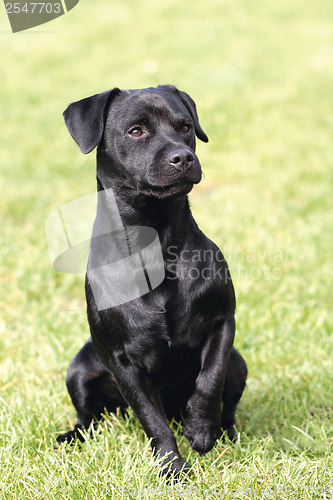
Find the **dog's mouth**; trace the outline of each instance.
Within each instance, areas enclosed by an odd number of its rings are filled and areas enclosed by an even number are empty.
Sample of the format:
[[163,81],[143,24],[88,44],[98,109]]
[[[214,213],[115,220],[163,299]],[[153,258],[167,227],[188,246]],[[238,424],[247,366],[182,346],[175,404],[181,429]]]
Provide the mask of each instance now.
[[117,188],[123,190],[129,190],[134,191],[141,195],[163,199],[175,196],[184,195],[188,194],[192,189],[194,183],[190,181],[186,180],[182,180],[171,183],[167,185],[160,186],[141,182],[136,185],[134,183],[124,182]]
[[143,179],[138,176],[130,179],[128,178],[118,185],[118,190],[129,190],[131,191],[147,197],[152,197],[162,199],[188,194],[192,189],[194,184],[198,184],[201,179],[201,170],[195,172],[195,175],[184,175],[180,177],[172,178],[159,177],[147,179],[147,177]]
[[192,190],[193,186],[193,182],[184,180],[176,182],[166,185],[162,186],[152,185],[147,184],[138,186],[137,190],[141,194],[151,197],[162,199],[168,198],[181,195],[186,195]]

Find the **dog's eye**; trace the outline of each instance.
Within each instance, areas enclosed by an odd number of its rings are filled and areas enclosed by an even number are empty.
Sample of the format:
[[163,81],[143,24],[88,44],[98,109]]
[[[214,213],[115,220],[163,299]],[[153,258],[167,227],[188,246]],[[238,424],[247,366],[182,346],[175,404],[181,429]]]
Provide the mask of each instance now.
[[181,129],[181,133],[185,133],[184,134],[189,132],[190,130],[190,125],[183,125]]
[[135,127],[130,130],[129,130],[128,134],[132,136],[133,137],[140,137],[143,133],[142,129],[139,127]]

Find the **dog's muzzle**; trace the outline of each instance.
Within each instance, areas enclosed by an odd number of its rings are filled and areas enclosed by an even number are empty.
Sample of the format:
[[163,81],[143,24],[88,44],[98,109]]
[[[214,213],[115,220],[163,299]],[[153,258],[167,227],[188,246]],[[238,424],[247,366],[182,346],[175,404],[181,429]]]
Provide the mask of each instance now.
[[191,150],[187,149],[175,149],[169,156],[169,164],[174,167],[177,171],[183,172],[189,169],[193,166],[194,160],[194,155]]

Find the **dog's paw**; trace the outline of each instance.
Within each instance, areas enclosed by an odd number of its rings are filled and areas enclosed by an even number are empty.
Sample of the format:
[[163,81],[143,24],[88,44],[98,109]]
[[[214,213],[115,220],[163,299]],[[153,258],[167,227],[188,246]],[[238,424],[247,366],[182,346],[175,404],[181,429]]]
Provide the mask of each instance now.
[[189,469],[188,465],[181,456],[177,456],[173,453],[174,457],[170,456],[164,459],[162,465],[163,469],[163,473],[168,477],[174,477],[180,479],[184,479]]
[[211,422],[205,422],[198,420],[191,420],[185,422],[183,433],[188,440],[191,447],[202,455],[210,451],[213,447],[216,441],[221,435],[221,429],[219,425],[212,424]]
[[56,438],[58,444],[65,443],[70,444],[74,444],[75,441],[79,440],[80,442],[84,442],[85,438],[79,426],[76,426],[74,430],[64,433],[60,435]]
[[159,465],[162,469],[163,474],[164,474],[169,478],[174,477],[172,478],[184,479],[189,468],[188,464],[185,461],[180,454],[175,443],[160,445],[157,444],[156,440],[152,442],[152,448],[153,452],[157,459]]
[[227,437],[232,443],[235,443],[237,441],[238,437],[237,430],[235,426],[236,425],[228,426],[230,427],[225,426],[222,424],[223,437],[221,438],[225,441]]

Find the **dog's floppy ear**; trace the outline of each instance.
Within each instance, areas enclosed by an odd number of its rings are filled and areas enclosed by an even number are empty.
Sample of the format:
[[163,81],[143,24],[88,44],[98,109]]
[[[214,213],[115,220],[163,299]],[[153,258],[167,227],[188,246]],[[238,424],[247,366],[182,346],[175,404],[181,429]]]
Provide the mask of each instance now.
[[119,88],[117,88],[98,94],[92,96],[73,103],[69,105],[63,114],[66,125],[72,137],[78,145],[84,154],[91,152],[100,142],[103,134],[108,106],[110,102],[115,96],[121,92]]
[[175,86],[171,85],[162,85],[158,87],[171,91],[177,95],[185,106],[190,114],[194,122],[195,128],[195,132],[197,137],[204,142],[208,142],[208,137],[200,126],[197,112],[195,103],[193,99],[185,92],[178,90]]

